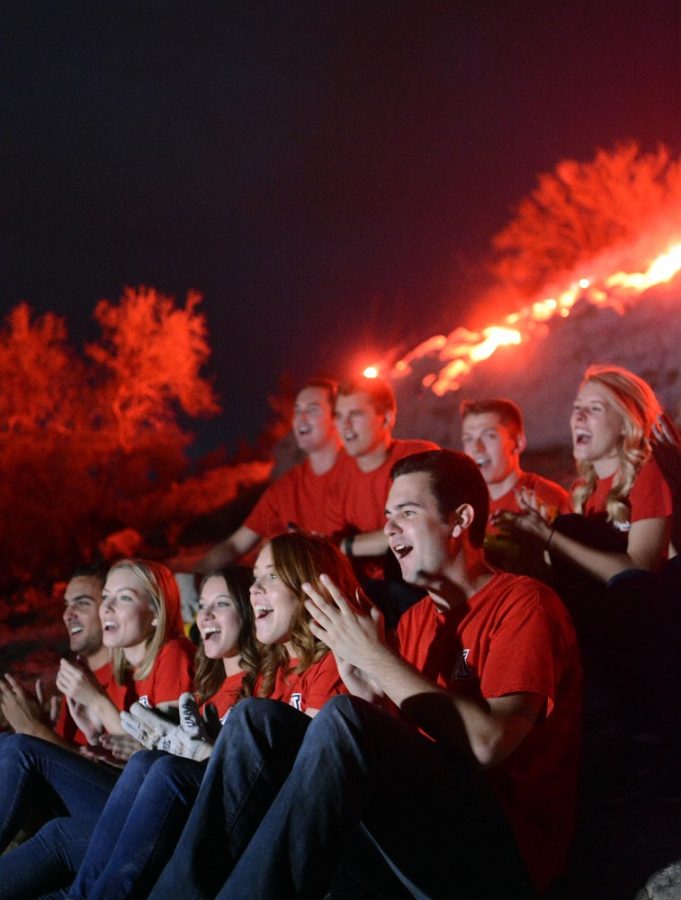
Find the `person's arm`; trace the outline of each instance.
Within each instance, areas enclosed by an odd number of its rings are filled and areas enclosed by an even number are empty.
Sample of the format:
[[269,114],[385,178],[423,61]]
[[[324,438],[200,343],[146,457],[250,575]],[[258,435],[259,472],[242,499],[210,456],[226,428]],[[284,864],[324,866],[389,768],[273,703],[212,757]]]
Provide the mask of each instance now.
[[226,539],[215,546],[196,564],[195,571],[199,574],[204,575],[224,567],[237,560],[252,549],[260,539],[259,535],[247,526],[243,525]]
[[110,698],[104,693],[92,674],[66,660],[62,659],[56,681],[57,687],[73,704],[77,704],[85,713],[90,721],[100,723],[103,729],[112,734],[120,734],[125,733],[121,725],[119,711]]
[[305,604],[313,620],[310,626],[314,634],[323,641],[342,659],[358,669],[414,723],[440,742],[472,755],[484,767],[496,765],[509,755],[523,740],[545,708],[545,698],[537,694],[519,693],[487,700],[470,698],[445,691],[426,678],[381,641],[376,625],[370,617],[353,610],[328,576],[322,576],[323,583],[333,598],[334,604],[329,603],[309,585],[304,586],[309,599]]
[[581,569],[604,583],[621,572],[631,569],[653,570],[664,550],[668,525],[663,517],[644,519],[632,523],[628,537],[627,551],[623,553],[610,552],[595,549],[554,529],[536,510],[526,507],[524,512],[519,514],[504,512],[497,519],[514,529],[535,537],[546,549],[559,554],[572,562]]
[[351,557],[379,556],[385,554],[388,549],[388,540],[383,530],[378,531],[369,532],[343,538],[340,545],[342,552]]

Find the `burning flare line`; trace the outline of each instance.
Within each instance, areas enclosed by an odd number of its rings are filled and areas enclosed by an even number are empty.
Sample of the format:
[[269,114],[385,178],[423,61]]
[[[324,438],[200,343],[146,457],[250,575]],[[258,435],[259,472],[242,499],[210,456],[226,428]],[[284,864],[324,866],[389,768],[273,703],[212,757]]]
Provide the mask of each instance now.
[[583,299],[597,306],[608,306],[620,312],[624,311],[623,299],[642,294],[654,287],[672,281],[681,270],[681,243],[676,243],[652,260],[645,271],[633,273],[618,271],[602,279],[582,277],[570,282],[562,291],[535,301],[520,310],[505,317],[502,324],[488,326],[478,333],[459,326],[447,336],[437,334],[423,342],[398,361],[390,372],[393,378],[403,377],[412,371],[414,362],[428,356],[433,356],[444,365],[437,371],[424,376],[422,384],[438,396],[458,390],[475,365],[491,357],[499,347],[522,344],[536,332],[537,326],[557,316],[568,317],[577,301]]

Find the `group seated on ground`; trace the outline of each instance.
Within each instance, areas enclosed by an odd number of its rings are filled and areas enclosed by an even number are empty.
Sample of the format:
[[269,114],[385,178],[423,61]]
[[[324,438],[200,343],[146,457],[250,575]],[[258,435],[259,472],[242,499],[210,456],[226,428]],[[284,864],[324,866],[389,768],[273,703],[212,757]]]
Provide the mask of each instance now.
[[[630,655],[634,639],[661,647],[646,677],[669,671],[668,599],[678,584],[675,561],[661,571],[670,535],[672,504],[665,477],[678,497],[680,441],[647,384],[626,370],[603,366],[587,369],[571,416],[573,446],[578,468],[574,510],[561,486],[519,468],[526,442],[520,410],[510,400],[483,400],[463,406],[463,454],[427,442],[393,440],[396,406],[390,385],[380,379],[307,383],[296,397],[292,429],[306,460],[268,488],[244,524],[200,561],[199,651],[184,637],[176,582],[164,565],[123,559],[104,573],[79,569],[67,586],[64,618],[74,659],[62,661],[56,683],[65,701],[53,731],[34,700],[9,675],[0,687],[0,707],[15,733],[0,738],[0,849],[8,846],[38,800],[44,823],[32,837],[0,856],[2,896],[135,897],[448,896],[454,883],[464,897],[529,897],[545,891],[565,870],[576,819],[582,695],[581,650],[585,666],[586,697],[605,682],[627,710],[626,737],[654,733],[667,748],[675,746],[675,725],[664,703],[652,704]],[[485,551],[501,538],[521,548],[506,573],[490,567]],[[229,564],[260,546],[253,572]],[[517,571],[524,560],[539,580]]]

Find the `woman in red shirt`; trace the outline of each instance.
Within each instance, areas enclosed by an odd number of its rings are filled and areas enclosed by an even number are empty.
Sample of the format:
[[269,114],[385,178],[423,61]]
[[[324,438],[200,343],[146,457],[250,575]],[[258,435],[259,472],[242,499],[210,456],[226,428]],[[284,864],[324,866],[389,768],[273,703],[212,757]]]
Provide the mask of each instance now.
[[[524,497],[522,514],[500,514],[499,520],[538,539],[550,553],[602,583],[629,569],[654,570],[665,557],[668,542],[671,511],[671,494],[651,452],[652,429],[662,409],[649,385],[630,371],[616,366],[593,365],[587,369],[575,400],[570,421],[574,456],[580,476],[573,493],[575,511],[589,521],[580,528],[561,528],[562,517],[550,524]],[[594,526],[598,521],[607,527],[599,531]]]
[[[108,571],[100,610],[104,644],[112,650],[112,683],[104,690],[84,669],[64,660],[61,664],[56,684],[65,695],[74,720],[93,744],[103,743],[124,759],[142,745],[131,741],[121,725],[120,712],[136,698],[150,708],[164,702],[176,703],[179,694],[192,688],[195,648],[183,635],[178,586],[171,572],[159,563],[139,560],[122,560]],[[28,808],[39,798],[43,815],[53,817],[33,838],[0,858],[0,879],[4,897],[37,896],[69,881],[67,868],[64,882],[66,850],[78,852],[78,838],[71,845],[71,833],[99,813],[119,775],[118,770],[38,738],[17,734],[4,737],[0,747],[0,850],[4,849],[20,826]]]
[[[209,741],[176,740],[172,735],[167,739],[161,738],[160,745],[174,743],[177,752],[194,753],[202,762],[152,750],[135,755],[126,767],[98,821],[69,897],[107,900],[135,896],[146,896],[172,853],[201,784],[210,746]],[[344,690],[332,653],[310,630],[302,584],[310,583],[323,592],[318,576],[326,572],[351,598],[357,595],[358,585],[348,561],[329,540],[297,531],[276,536],[263,547],[256,561],[250,596],[260,660],[260,673],[254,688],[241,692],[286,703],[313,717],[328,698]],[[221,650],[227,676],[222,687],[230,683],[226,632],[235,633],[236,617],[224,609],[221,630],[217,632],[217,605],[225,580],[219,572],[203,579],[197,622],[203,641],[203,652],[207,658]],[[138,721],[124,719],[132,734],[152,736],[155,714],[137,709]],[[247,620],[246,612],[239,600],[242,622]],[[232,584],[229,593],[236,599]]]

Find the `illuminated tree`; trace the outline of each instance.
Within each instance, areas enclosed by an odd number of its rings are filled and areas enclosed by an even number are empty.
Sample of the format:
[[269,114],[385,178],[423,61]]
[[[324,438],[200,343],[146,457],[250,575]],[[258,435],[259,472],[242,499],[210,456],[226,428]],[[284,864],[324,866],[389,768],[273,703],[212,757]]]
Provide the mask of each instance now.
[[11,310],[0,330],[0,519],[5,525],[0,550],[0,582],[24,581],[65,572],[76,562],[95,554],[98,542],[108,533],[126,526],[144,533],[154,529],[175,535],[189,518],[215,509],[236,496],[240,487],[266,479],[270,466],[261,464],[188,476],[186,448],[192,437],[178,422],[178,416],[212,416],[220,410],[212,386],[201,374],[210,354],[207,328],[197,294],[189,294],[183,306],[150,288],[127,289],[118,304],[100,300],[94,314],[102,335],[86,347],[83,356],[69,343],[64,320],[51,313],[34,317],[26,303]]
[[665,216],[678,216],[681,209],[681,161],[671,159],[668,149],[662,145],[654,152],[642,153],[637,143],[630,142],[616,147],[613,151],[600,150],[590,162],[582,163],[572,160],[560,161],[554,172],[539,175],[537,187],[518,205],[513,219],[492,241],[498,256],[494,269],[502,281],[531,295],[553,276],[573,269],[577,263],[590,259],[606,248],[635,237],[646,226]]

